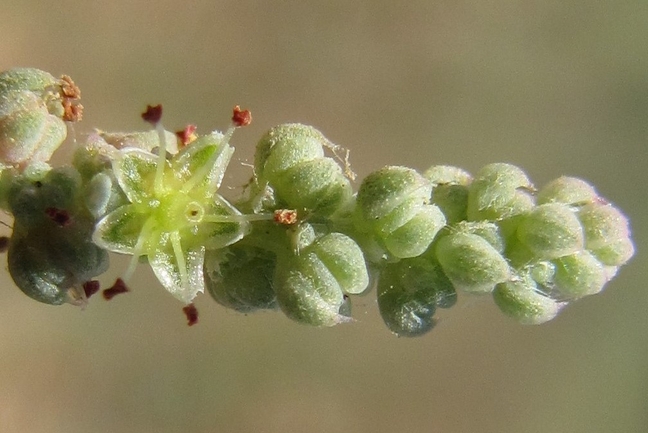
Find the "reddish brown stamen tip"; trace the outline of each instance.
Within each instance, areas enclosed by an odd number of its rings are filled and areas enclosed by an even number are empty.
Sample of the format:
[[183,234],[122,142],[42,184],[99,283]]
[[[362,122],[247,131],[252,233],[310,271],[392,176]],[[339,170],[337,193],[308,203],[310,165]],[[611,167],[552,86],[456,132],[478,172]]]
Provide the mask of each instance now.
[[176,135],[181,142],[182,146],[186,146],[195,140],[198,137],[195,133],[197,126],[195,125],[187,125],[184,129],[176,132]]
[[82,120],[83,114],[83,105],[69,99],[64,99],[62,103],[64,111],[62,118],[64,121],[73,122],[77,122]]
[[64,111],[63,118],[64,121],[75,122],[82,120],[83,106],[77,102],[81,98],[81,93],[79,88],[68,75],[62,75],[60,83],[61,88],[62,103]]
[[198,311],[193,303],[187,305],[182,309],[188,321],[188,326],[192,326],[198,323]]
[[58,225],[62,227],[66,226],[71,223],[71,219],[69,213],[65,210],[60,209],[52,207],[48,207],[45,211],[49,218],[53,221]]
[[102,294],[105,300],[111,300],[114,296],[125,293],[129,292],[129,289],[121,278],[117,278],[113,286],[107,289],[103,290]]
[[86,282],[82,285],[86,298],[89,298],[100,290],[100,284],[98,280],[91,280]]
[[234,107],[232,120],[235,127],[242,127],[246,126],[250,124],[252,120],[252,116],[250,111],[246,109],[247,110],[242,110],[238,105]]
[[61,89],[63,96],[68,98],[75,99],[80,99],[81,95],[80,89],[68,75],[61,75]]
[[297,223],[298,219],[297,210],[282,209],[278,209],[274,211],[274,222],[284,225],[292,225]]
[[162,106],[163,105],[159,104],[155,106],[147,105],[146,111],[142,115],[142,119],[147,122],[153,124],[151,125],[155,125],[161,120],[162,112]]

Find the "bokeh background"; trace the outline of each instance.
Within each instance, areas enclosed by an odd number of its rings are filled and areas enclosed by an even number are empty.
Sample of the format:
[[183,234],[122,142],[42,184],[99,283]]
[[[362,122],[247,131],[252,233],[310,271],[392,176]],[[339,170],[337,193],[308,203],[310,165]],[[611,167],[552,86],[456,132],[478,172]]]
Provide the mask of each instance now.
[[[424,338],[399,340],[383,327],[373,295],[357,299],[353,310],[358,322],[331,329],[313,329],[290,322],[280,312],[243,315],[226,311],[204,295],[197,300],[201,323],[189,329],[178,302],[164,292],[143,265],[131,285],[135,290],[108,303],[97,297],[86,310],[42,305],[23,296],[3,271],[0,295],[0,431],[40,433],[115,432],[477,432],[648,432],[648,291],[647,285],[648,211],[648,3],[644,0],[568,0],[252,1],[70,1],[4,0],[0,5],[0,69],[26,65],[72,76],[82,88],[86,119],[75,128],[78,141],[95,126],[109,130],[144,130],[139,114],[147,103],[163,103],[169,130],[195,122],[203,132],[226,127],[234,104],[252,109],[254,124],[236,133],[237,159],[226,182],[236,187],[247,179],[255,142],[268,127],[287,121],[315,124],[333,141],[352,149],[351,162],[360,176],[390,163],[424,169],[433,164],[454,164],[473,172],[488,162],[506,161],[525,167],[538,187],[563,173],[587,179],[630,216],[638,253],[601,294],[575,303],[553,322],[537,327],[523,327],[501,315],[488,298],[468,298],[441,316],[439,326]],[[109,284],[126,266],[119,258],[103,281]]]

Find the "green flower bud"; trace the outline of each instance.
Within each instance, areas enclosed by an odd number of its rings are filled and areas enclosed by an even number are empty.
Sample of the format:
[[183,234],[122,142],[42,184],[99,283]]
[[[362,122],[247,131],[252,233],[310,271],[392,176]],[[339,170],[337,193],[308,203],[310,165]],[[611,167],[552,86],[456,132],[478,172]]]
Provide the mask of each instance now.
[[599,293],[603,288],[605,284],[611,277],[608,269],[600,262],[589,251],[580,251],[580,252],[554,260],[556,267],[556,273],[554,279],[554,290],[558,292],[561,297],[568,300],[582,297]]
[[515,281],[505,282],[497,285],[493,292],[493,297],[496,304],[504,314],[515,319],[522,324],[526,324],[535,325],[544,323],[551,320],[557,315],[564,304],[559,303],[539,292],[535,283],[526,279],[522,281]]
[[629,238],[628,219],[618,209],[609,204],[597,203],[584,206],[578,213],[579,218],[585,234],[585,245],[587,249],[599,249],[611,244]]
[[356,201],[356,224],[358,229],[372,233],[389,253],[398,258],[414,257],[423,253],[429,246],[439,231],[446,223],[444,215],[437,206],[428,204],[432,186],[428,181],[414,170],[404,167],[386,167],[367,176],[361,184]]
[[82,107],[76,103],[80,94],[78,89],[68,77],[57,79],[45,72],[29,68],[20,68],[0,73],[0,165],[25,165],[29,163],[47,161],[67,136],[67,128],[64,121],[80,120]]
[[584,239],[582,227],[577,217],[568,205],[560,203],[551,203],[538,206],[523,218],[517,230],[517,238],[540,259],[552,259],[571,254],[582,249],[584,245]]
[[537,197],[537,204],[556,203],[562,203],[574,206],[580,206],[598,201],[598,197],[593,187],[588,183],[580,179],[571,177],[564,176],[552,181],[541,189]]
[[275,269],[276,260],[273,254],[259,248],[242,246],[236,244],[225,249],[211,250],[206,253],[204,266],[205,286],[209,293],[219,304],[237,311],[246,313],[261,309],[276,309],[276,299],[273,286],[273,276]]
[[452,282],[456,289],[471,293],[487,293],[492,291],[495,285],[510,280],[511,273],[508,263],[502,256],[487,240],[475,234],[455,232],[443,237],[436,244],[436,255],[445,273]]
[[355,242],[344,235],[337,233],[331,233],[321,237],[295,255],[284,257],[278,264],[274,281],[278,304],[284,313],[290,318],[299,322],[316,326],[330,326],[351,320],[343,314],[348,308],[344,293],[359,293],[365,290],[368,284],[368,275],[362,252]]
[[624,238],[608,244],[600,248],[592,250],[591,251],[602,264],[609,266],[621,266],[628,262],[634,254],[635,251],[633,242],[628,238]]
[[516,166],[503,163],[495,163],[483,167],[475,177],[469,188],[467,215],[469,220],[501,220],[527,211],[533,207],[533,199],[530,193],[534,188],[524,172]]
[[258,144],[255,157],[255,172],[257,183],[270,185],[279,200],[278,206],[310,212],[324,216],[329,216],[345,208],[351,203],[353,192],[349,181],[336,161],[324,155],[324,147],[334,151],[338,148],[331,143],[317,130],[309,126],[298,124],[287,124],[274,127],[264,135]]

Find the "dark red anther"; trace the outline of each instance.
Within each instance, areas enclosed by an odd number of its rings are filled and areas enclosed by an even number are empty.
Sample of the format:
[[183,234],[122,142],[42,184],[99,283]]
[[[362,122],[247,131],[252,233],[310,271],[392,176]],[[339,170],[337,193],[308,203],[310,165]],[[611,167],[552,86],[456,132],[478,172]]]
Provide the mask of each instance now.
[[129,289],[121,278],[117,278],[113,286],[107,289],[103,290],[102,294],[105,300],[111,300],[114,296],[125,293],[129,292]]
[[198,323],[198,311],[194,304],[192,303],[187,305],[182,309],[188,321],[188,326],[192,326]]
[[147,122],[155,126],[161,119],[162,113],[162,106],[163,105],[159,104],[155,106],[147,105],[146,111],[142,115],[142,119]]
[[52,207],[48,207],[45,211],[49,218],[53,221],[58,225],[62,227],[66,226],[71,223],[71,219],[69,213],[65,210],[60,209]]
[[232,120],[235,127],[241,127],[246,126],[250,124],[252,120],[251,112],[248,110],[241,110],[240,106],[234,106]]
[[100,284],[98,280],[91,280],[86,282],[82,285],[86,298],[89,298],[100,290]]

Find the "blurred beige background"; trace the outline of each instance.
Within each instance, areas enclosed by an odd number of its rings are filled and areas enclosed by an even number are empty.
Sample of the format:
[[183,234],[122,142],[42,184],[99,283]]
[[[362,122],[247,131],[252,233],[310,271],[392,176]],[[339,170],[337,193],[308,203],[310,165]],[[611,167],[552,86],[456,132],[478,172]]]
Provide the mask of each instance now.
[[[177,129],[192,121],[203,131],[226,128],[234,104],[252,109],[254,123],[234,136],[239,161],[250,161],[256,139],[270,126],[290,120],[314,124],[334,141],[352,149],[352,163],[360,176],[389,163],[421,168],[440,163],[459,165],[473,172],[488,162],[505,161],[523,166],[538,186],[564,173],[587,179],[631,217],[638,255],[601,294],[575,303],[553,322],[539,327],[523,327],[502,316],[488,299],[470,298],[441,315],[441,324],[423,339],[397,339],[381,324],[374,295],[355,300],[355,324],[317,330],[292,323],[278,312],[244,316],[224,310],[205,296],[198,299],[200,325],[188,329],[179,303],[163,291],[144,266],[131,284],[135,291],[108,303],[97,297],[86,310],[41,305],[19,293],[4,271],[0,293],[0,432],[61,433],[102,432],[453,432],[648,432],[648,291],[646,282],[648,151],[648,5],[646,1],[513,0],[311,1],[68,1],[4,0],[0,5],[0,69],[26,65],[71,75],[82,88],[86,117],[75,129],[78,140],[94,127],[116,130],[145,129],[138,115],[147,103],[164,103],[166,127]],[[238,186],[250,173],[236,161],[227,183]],[[116,260],[106,283],[125,269],[125,260]]]

